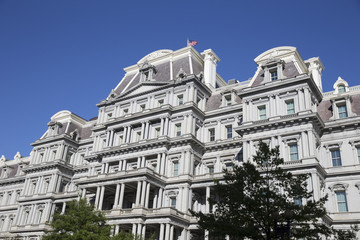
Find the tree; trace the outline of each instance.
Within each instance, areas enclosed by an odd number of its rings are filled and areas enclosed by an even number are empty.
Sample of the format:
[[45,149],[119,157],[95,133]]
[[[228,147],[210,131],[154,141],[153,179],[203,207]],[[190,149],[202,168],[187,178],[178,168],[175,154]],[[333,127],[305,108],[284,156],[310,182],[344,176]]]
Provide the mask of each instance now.
[[106,225],[106,219],[104,215],[101,211],[95,210],[93,205],[87,203],[87,199],[81,199],[78,201],[74,200],[68,203],[68,207],[65,213],[62,215],[58,213],[55,214],[51,223],[52,230],[47,233],[43,238],[45,240],[106,240],[110,239],[110,232],[111,226]]
[[232,239],[288,239],[289,235],[293,239],[303,238],[308,239],[321,239],[321,236],[340,235],[349,237],[353,237],[354,233],[350,231],[344,232],[334,230],[323,222],[326,212],[324,205],[327,200],[327,196],[323,197],[318,200],[314,200],[312,192],[307,190],[307,181],[308,175],[304,174],[297,174],[295,175],[281,167],[284,162],[279,156],[279,147],[271,149],[264,143],[260,141],[256,155],[252,157],[255,163],[245,162],[238,166],[234,166],[232,171],[224,170],[224,179],[221,181],[215,181],[214,191],[217,196],[218,202],[209,197],[208,201],[215,206],[214,212],[206,214],[199,212],[190,211],[194,217],[198,217],[200,229],[209,230],[210,236],[217,237],[223,237],[228,236]]

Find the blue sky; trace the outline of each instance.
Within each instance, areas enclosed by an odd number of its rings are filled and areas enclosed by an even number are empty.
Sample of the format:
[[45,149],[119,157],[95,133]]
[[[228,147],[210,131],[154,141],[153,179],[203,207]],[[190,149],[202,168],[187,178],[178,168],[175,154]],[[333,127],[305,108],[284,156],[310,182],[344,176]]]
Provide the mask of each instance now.
[[12,159],[17,151],[26,156],[32,151],[30,144],[40,137],[46,130],[51,116],[61,110],[69,110],[87,119],[97,116],[96,104],[106,97],[122,78],[124,73],[123,68],[133,64],[150,52],[161,49],[179,49],[186,46],[187,37],[200,42],[195,48],[200,52],[211,47],[222,60],[218,65],[218,71],[225,80],[235,78],[242,81],[252,77],[256,69],[253,59],[261,53],[271,48],[279,46],[296,46],[304,59],[319,56],[324,64],[323,83],[325,91],[329,91],[339,75],[348,81],[350,86],[359,85],[360,23],[360,0],[315,1],[264,0],[252,1],[210,1],[113,1],[75,0],[53,1],[46,0],[22,1],[0,0],[0,101],[1,105],[0,128],[0,154]]

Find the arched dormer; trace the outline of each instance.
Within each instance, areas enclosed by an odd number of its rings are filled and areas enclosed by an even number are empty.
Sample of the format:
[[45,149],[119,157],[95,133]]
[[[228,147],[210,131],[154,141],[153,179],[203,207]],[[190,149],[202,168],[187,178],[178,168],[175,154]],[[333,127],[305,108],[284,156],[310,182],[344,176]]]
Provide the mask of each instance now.
[[339,76],[337,80],[334,84],[333,86],[334,90],[334,94],[340,94],[346,92],[350,91],[349,90],[349,86],[347,82]]

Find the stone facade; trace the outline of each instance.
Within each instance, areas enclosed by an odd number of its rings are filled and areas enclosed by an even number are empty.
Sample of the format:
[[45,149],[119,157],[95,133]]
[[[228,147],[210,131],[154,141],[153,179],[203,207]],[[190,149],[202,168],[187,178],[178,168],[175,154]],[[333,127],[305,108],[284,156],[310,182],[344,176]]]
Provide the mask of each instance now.
[[213,179],[221,179],[223,168],[229,168],[244,161],[252,161],[252,156],[260,139],[274,147],[278,145],[285,160],[284,167],[296,173],[309,173],[309,189],[314,192],[314,199],[329,194],[327,222],[337,228],[346,228],[360,221],[360,164],[360,86],[350,87],[346,81],[340,78],[336,81],[332,92],[323,92],[321,74],[324,68],[319,58],[312,58],[304,61],[295,47],[278,47],[265,52],[254,59],[258,67],[253,78],[243,82],[235,80],[224,81],[216,71],[219,58],[210,48],[200,54],[191,46],[176,51],[161,50],[148,54],[136,64],[124,69],[126,74],[105,100],[98,104],[99,116],[88,121],[68,111],[57,112],[48,124],[48,129],[39,140],[32,143],[33,149],[30,156],[24,157],[18,154],[11,160],[0,158],[0,239],[40,239],[54,213],[66,211],[66,202],[84,196],[99,209],[104,210],[115,234],[121,229],[149,237],[154,232],[158,240],[210,238],[197,229],[196,219],[190,216],[188,209],[209,212],[213,207],[206,200],[212,193]]

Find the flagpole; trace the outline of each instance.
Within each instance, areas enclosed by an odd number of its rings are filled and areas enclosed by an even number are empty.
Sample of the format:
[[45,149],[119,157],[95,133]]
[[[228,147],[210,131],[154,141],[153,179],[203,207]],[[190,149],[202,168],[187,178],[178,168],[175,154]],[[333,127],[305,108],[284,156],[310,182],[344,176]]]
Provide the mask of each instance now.
[[189,38],[187,38],[187,42],[186,46],[189,46]]

